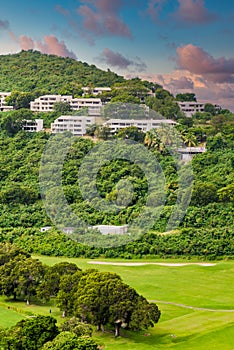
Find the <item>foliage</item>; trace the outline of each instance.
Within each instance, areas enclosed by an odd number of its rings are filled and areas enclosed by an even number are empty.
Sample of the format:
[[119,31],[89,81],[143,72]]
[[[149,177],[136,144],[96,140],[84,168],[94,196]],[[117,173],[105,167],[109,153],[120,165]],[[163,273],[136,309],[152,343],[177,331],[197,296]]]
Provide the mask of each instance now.
[[61,328],[62,332],[68,331],[71,332],[75,333],[78,336],[87,336],[91,337],[92,335],[93,329],[92,331],[92,326],[89,326],[91,325],[79,321],[79,319],[75,317],[73,317],[62,323]]
[[43,347],[42,350],[99,350],[98,345],[92,338],[88,337],[79,337],[75,334],[72,332],[66,331],[59,333],[56,338],[51,341],[46,343]]
[[62,276],[67,275],[71,275],[78,271],[79,270],[77,266],[74,264],[65,262],[63,263],[55,264],[54,266],[50,267],[47,268],[42,282],[40,284],[39,289],[37,292],[38,297],[41,299],[46,300],[50,300],[50,298],[55,296],[57,295],[59,291],[59,287]]
[[2,55],[0,57],[0,91],[13,91],[13,90],[32,93],[39,90],[45,93],[57,94],[61,92],[74,92],[75,95],[80,95],[80,89],[77,85],[77,82],[83,86],[87,86],[91,83],[95,86],[111,86],[118,82],[124,81],[123,77],[117,75],[109,70],[105,71],[99,69],[95,66],[80,62],[70,58],[64,58],[53,55],[48,55],[35,51],[30,50],[28,51],[22,51],[16,54]]
[[15,349],[34,350],[41,349],[43,345],[47,342],[53,340],[57,336],[59,332],[56,324],[56,320],[49,316],[37,316],[19,322],[5,333],[4,338],[1,340],[3,344],[3,349]]
[[134,289],[123,283],[118,275],[109,273],[95,271],[91,270],[84,273],[78,273],[70,278],[66,276],[62,281],[58,297],[58,306],[64,311],[69,314],[74,315],[79,318],[82,322],[87,322],[96,325],[99,331],[107,324],[111,324],[115,329],[115,335],[119,337],[119,331],[120,327],[138,330],[141,329],[146,329],[158,322],[160,316],[160,312],[155,304],[148,303],[146,299],[138,294]]
[[196,97],[194,93],[180,93],[176,95],[176,99],[177,101],[186,102],[191,102],[189,101],[195,102],[197,101]]
[[131,126],[133,127],[129,127],[121,129],[117,132],[116,137],[119,138],[132,140],[137,142],[141,142],[141,144],[144,140],[145,136],[144,132],[140,131],[137,127]]
[[41,91],[30,92],[26,92],[16,91],[12,90],[10,96],[7,96],[5,100],[7,104],[13,106],[16,110],[24,108],[26,109],[30,108],[30,102],[34,100],[36,98],[40,96],[41,92]]
[[45,269],[41,262],[37,260],[29,258],[22,257],[20,254],[13,259],[10,260],[0,267],[0,294],[5,295],[9,297],[13,296],[15,301],[17,297],[22,300],[27,299],[28,304],[32,295],[36,295],[38,287],[42,281],[44,277]]

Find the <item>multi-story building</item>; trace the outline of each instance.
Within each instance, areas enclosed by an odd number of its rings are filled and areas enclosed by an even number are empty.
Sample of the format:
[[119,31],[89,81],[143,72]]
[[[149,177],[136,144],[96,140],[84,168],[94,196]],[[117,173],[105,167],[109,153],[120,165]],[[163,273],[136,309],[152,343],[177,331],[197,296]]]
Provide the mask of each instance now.
[[100,98],[74,98],[69,102],[70,104],[72,109],[76,111],[86,108],[88,109],[88,114],[91,116],[100,116],[101,112],[102,104],[102,102]]
[[70,116],[61,116],[54,121],[55,122],[51,124],[51,131],[53,134],[62,133],[67,131],[71,132],[74,136],[82,136],[86,134],[86,131],[89,126],[95,124],[95,122],[96,118],[91,116],[74,116],[68,115]]
[[[180,106],[181,111],[185,113],[186,117],[191,117],[197,112],[204,112],[204,110],[205,104],[196,102],[195,101],[192,101],[188,102],[178,102],[179,108]],[[217,112],[222,108],[218,105],[214,105],[215,108]]]
[[110,119],[104,123],[104,125],[109,127],[110,128],[112,133],[114,133],[120,129],[134,126],[135,127],[144,132],[150,131],[151,129],[158,128],[164,124],[165,125],[172,125],[172,126],[177,124],[175,121],[167,119],[158,119],[160,120],[152,119],[143,119],[139,120],[133,119]]
[[72,96],[62,95],[43,95],[30,102],[30,109],[35,112],[49,112],[53,111],[54,105],[57,102],[66,102],[70,103],[72,99]]
[[8,106],[5,101],[5,98],[11,95],[11,92],[0,92],[0,111],[4,111],[2,112],[13,110],[13,106]]
[[43,119],[36,119],[34,120],[24,120],[23,130],[29,132],[38,132],[43,130],[43,121],[44,123]]
[[88,114],[94,116],[100,116],[101,112],[102,102],[100,98],[73,98],[72,96],[68,95],[43,95],[45,96],[41,96],[30,103],[30,109],[35,112],[52,112],[54,108],[54,104],[57,102],[65,102],[69,103],[72,109],[76,111],[85,108],[89,109],[88,110]]

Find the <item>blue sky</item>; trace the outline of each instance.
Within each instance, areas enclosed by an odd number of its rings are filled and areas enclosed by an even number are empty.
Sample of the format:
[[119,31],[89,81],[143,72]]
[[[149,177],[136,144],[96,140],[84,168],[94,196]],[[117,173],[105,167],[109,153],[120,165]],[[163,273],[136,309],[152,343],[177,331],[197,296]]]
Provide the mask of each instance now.
[[46,53],[51,53],[63,56],[69,56],[79,60],[94,64],[103,69],[110,69],[126,77],[132,77],[137,76],[160,83],[174,93],[192,91],[196,93],[199,100],[205,102],[210,101],[234,110],[234,47],[233,43],[234,25],[234,0],[225,1],[215,0],[71,0],[32,1],[26,1],[3,2],[1,6],[0,19],[0,54],[14,53],[24,49],[36,49]]

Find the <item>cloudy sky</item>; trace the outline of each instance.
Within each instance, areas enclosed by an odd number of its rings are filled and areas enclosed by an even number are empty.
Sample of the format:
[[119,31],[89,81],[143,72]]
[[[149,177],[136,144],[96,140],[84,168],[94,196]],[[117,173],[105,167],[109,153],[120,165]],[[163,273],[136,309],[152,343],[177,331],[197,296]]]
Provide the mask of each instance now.
[[14,53],[21,50],[36,49],[44,53],[50,53],[62,56],[67,56],[93,64],[105,70],[108,68],[126,77],[141,77],[161,84],[175,94],[179,92],[195,92],[200,101],[217,103],[234,111],[234,0],[82,0],[18,1],[12,2],[5,1],[1,3],[0,14],[0,54]]

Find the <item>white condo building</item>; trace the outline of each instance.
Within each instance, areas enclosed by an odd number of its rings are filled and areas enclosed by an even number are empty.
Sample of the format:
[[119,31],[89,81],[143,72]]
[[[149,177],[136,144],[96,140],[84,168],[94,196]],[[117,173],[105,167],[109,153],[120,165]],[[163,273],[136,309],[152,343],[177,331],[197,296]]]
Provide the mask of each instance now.
[[100,116],[101,112],[102,104],[102,102],[100,98],[73,98],[70,103],[71,107],[75,112],[84,108],[88,108],[88,114],[91,116]]
[[30,102],[30,109],[35,112],[49,112],[53,111],[54,104],[57,102],[66,102],[70,103],[71,99],[72,101],[72,96],[60,95],[43,95]]
[[5,98],[11,95],[11,92],[0,92],[0,111],[6,112],[4,111],[9,111],[13,110],[13,106],[10,106],[6,105]]
[[67,131],[71,132],[74,136],[82,136],[86,134],[86,131],[89,126],[95,124],[96,118],[91,116],[74,116],[68,115],[70,116],[61,116],[54,121],[55,122],[51,124],[51,132],[54,134],[62,133]]
[[[205,104],[196,102],[194,101],[190,101],[192,102],[178,102],[179,108],[180,106],[181,111],[185,113],[186,117],[191,117],[197,112],[204,112],[204,110]],[[221,107],[218,105],[214,105],[217,112],[219,111]]]
[[44,123],[43,119],[36,119],[34,120],[24,120],[23,130],[29,132],[38,132],[43,130],[43,121]]
[[73,98],[72,96],[68,95],[43,95],[45,96],[41,96],[30,103],[30,109],[35,112],[52,112],[54,107],[55,102],[65,102],[69,103],[72,109],[76,111],[84,108],[88,108],[89,114],[89,115],[96,116],[100,116],[101,112],[102,102],[100,98]]
[[157,120],[153,119],[144,119],[140,120],[132,119],[110,119],[104,123],[104,125],[109,127],[110,128],[112,133],[114,133],[120,129],[134,126],[135,127],[144,132],[150,131],[151,129],[158,128],[162,125],[174,125],[178,124],[175,121],[167,119],[161,119]]

